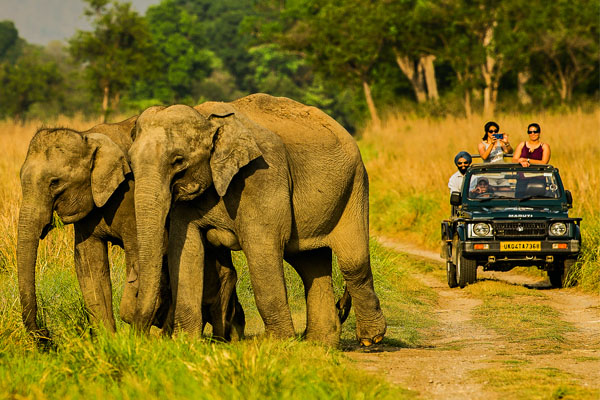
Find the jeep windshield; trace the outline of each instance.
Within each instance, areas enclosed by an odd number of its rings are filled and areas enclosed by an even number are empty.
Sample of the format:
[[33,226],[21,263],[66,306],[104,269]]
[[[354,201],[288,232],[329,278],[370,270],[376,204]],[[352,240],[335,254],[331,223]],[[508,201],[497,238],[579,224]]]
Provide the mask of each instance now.
[[479,171],[473,172],[470,176],[469,181],[464,183],[468,188],[468,198],[471,200],[484,201],[488,201],[492,199],[513,199],[522,201],[535,198],[538,199],[556,199],[560,198],[561,194],[557,178],[554,172],[550,171],[530,171],[516,170],[500,171],[496,170]]

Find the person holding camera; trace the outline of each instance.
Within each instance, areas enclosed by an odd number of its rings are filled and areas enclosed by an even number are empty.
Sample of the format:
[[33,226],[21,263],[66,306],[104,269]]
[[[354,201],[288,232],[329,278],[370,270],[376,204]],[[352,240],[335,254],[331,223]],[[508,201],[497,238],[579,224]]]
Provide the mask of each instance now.
[[479,153],[484,163],[503,162],[504,153],[509,153],[513,150],[508,140],[508,134],[499,132],[499,126],[495,121],[490,121],[485,124],[484,129],[485,132],[481,142],[478,146]]

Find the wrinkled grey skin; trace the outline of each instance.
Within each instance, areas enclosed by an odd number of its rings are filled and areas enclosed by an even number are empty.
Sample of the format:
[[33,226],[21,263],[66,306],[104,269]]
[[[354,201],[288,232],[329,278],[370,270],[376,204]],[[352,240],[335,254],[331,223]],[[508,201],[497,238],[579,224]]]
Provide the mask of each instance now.
[[[133,141],[132,135],[137,116],[115,124],[102,124],[83,132],[60,128],[39,130],[31,141],[28,153],[21,170],[23,198],[19,218],[17,252],[18,277],[23,319],[26,329],[42,339],[50,337],[46,329],[40,329],[36,321],[37,309],[35,286],[35,271],[38,243],[51,228],[52,214],[55,210],[65,224],[73,223],[75,234],[75,268],[86,306],[94,323],[101,323],[110,331],[116,330],[112,307],[112,292],[108,259],[108,241],[125,249],[127,277],[120,307],[120,317],[127,322],[132,322],[138,290],[138,256],[134,201],[134,185],[127,158],[127,152]],[[243,331],[243,315],[235,293],[236,274],[233,268],[229,251],[211,249],[206,258],[211,286],[204,291],[209,302],[205,306],[216,337],[229,338],[233,321],[237,332]],[[153,306],[156,316],[154,324],[162,327],[171,304],[166,265],[159,284],[161,294]],[[166,242],[158,244],[162,251],[166,250]]]
[[175,308],[175,328],[198,334],[202,323],[202,313],[197,304],[202,295],[197,288],[204,278],[201,254],[208,243],[234,250],[243,250],[246,256],[257,306],[268,334],[277,337],[291,337],[295,333],[287,300],[283,269],[283,257],[296,269],[304,283],[307,306],[307,339],[336,346],[339,341],[340,321],[336,311],[331,278],[332,250],[336,255],[354,305],[357,322],[357,337],[364,346],[379,343],[385,334],[386,323],[374,290],[369,256],[368,201],[368,178],[356,144],[344,128],[318,109],[306,106],[288,99],[259,94],[246,97],[230,103],[204,103],[194,109],[186,106],[152,107],[143,112],[136,123],[136,138],[129,152],[136,182],[135,195],[140,263],[144,266],[140,275],[141,283],[134,324],[143,330],[148,330],[159,289],[161,258],[158,249],[169,211],[169,270]]

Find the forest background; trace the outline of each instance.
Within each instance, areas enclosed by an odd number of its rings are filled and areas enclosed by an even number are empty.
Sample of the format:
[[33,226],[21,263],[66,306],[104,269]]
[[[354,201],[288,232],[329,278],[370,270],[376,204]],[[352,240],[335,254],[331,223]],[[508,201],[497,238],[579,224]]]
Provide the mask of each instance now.
[[287,97],[324,109],[352,132],[360,131],[369,120],[376,125],[390,113],[405,112],[424,117],[491,115],[500,112],[591,110],[599,99],[599,3],[594,1],[492,0],[397,0],[393,1],[273,0],[163,0],[140,14],[126,1],[84,0],[90,31],[78,31],[66,42],[53,41],[43,47],[25,42],[12,21],[0,21],[0,119],[41,119],[48,121],[60,115],[112,119],[138,113],[149,105],[181,103],[194,105],[207,100],[228,101],[256,91]]

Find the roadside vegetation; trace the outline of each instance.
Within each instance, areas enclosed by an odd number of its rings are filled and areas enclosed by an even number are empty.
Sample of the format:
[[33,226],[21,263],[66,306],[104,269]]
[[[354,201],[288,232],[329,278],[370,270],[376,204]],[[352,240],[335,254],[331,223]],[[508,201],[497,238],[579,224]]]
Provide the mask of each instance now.
[[[22,327],[18,291],[16,261],[17,222],[20,200],[19,170],[29,142],[38,125],[32,122],[24,125],[5,123],[0,124],[3,147],[0,163],[0,398],[58,399],[65,398],[190,398],[220,399],[235,398],[261,399],[268,398],[322,398],[405,399],[415,398],[415,393],[387,383],[383,376],[375,376],[355,368],[340,350],[326,348],[299,340],[304,327],[304,295],[302,283],[293,269],[286,267],[288,294],[298,335],[297,340],[273,341],[262,337],[263,325],[255,305],[244,255],[237,251],[233,257],[239,274],[238,293],[247,317],[246,340],[230,344],[214,343],[208,339],[198,340],[183,336],[170,339],[161,337],[157,329],[153,328],[151,337],[138,337],[126,323],[118,321],[118,334],[114,336],[102,331],[92,334],[74,270],[72,226],[58,226],[40,243],[36,275],[41,324],[47,326],[54,339],[50,347],[38,348]],[[433,311],[435,294],[412,276],[405,267],[411,262],[407,256],[397,255],[373,241],[371,245],[375,282],[389,325],[386,343],[400,347],[413,347],[423,343],[422,329],[434,327]],[[125,262],[123,250],[111,246],[111,254],[114,306],[116,314],[124,281]],[[352,314],[344,325],[341,348],[356,349],[355,322]],[[58,120],[58,125],[86,128],[97,121]],[[343,291],[343,280],[335,267],[335,289],[339,298]]]
[[[263,325],[256,308],[243,253],[236,252],[233,257],[239,272],[238,293],[247,317],[246,340],[228,345],[181,336],[171,339],[163,338],[154,327],[151,337],[138,337],[121,321],[116,337],[100,332],[92,335],[73,268],[73,227],[56,227],[39,246],[37,282],[42,324],[49,328],[55,341],[48,348],[37,348],[22,327],[18,294],[15,251],[20,192],[19,171],[29,140],[41,122],[15,123],[2,121],[0,128],[3,146],[0,167],[0,398],[136,398],[275,398],[417,398],[418,393],[385,382],[385,377],[358,369],[339,349],[327,349],[299,340],[277,342],[262,338]],[[415,117],[391,118],[382,130],[367,130],[359,143],[371,177],[371,220],[374,233],[398,237],[437,251],[439,221],[449,214],[446,183],[454,168],[452,160],[456,150],[474,148],[483,121],[451,119],[429,121]],[[599,156],[593,146],[598,112],[524,117],[508,116],[496,118],[515,144],[528,120],[537,120],[542,124],[544,139],[553,145],[553,163],[560,167],[566,185],[573,193],[575,201],[573,215],[583,216],[584,250],[578,271],[579,286],[592,291],[597,274],[598,221],[593,191],[585,190],[599,182],[598,172],[586,167]],[[438,301],[437,292],[421,283],[419,275],[429,274],[444,281],[443,266],[395,253],[373,240],[371,246],[375,284],[389,325],[384,345],[393,348],[427,348],[441,328],[434,309]],[[474,311],[474,321],[506,338],[526,356],[559,354],[569,348],[568,333],[575,329],[544,303],[545,294],[497,282],[482,281],[462,292],[483,302]],[[598,393],[584,386],[578,378],[560,369],[538,368],[534,363],[515,356],[514,362],[499,362],[472,373],[472,379],[507,398],[594,398]],[[292,268],[286,268],[287,286],[298,339],[304,328],[304,296],[301,282]],[[111,257],[115,313],[118,309],[124,276],[124,254],[119,248],[111,247]],[[352,313],[343,327],[341,351],[358,350],[354,334],[355,321]],[[60,117],[53,124],[83,129],[99,122]],[[341,296],[344,284],[338,269],[334,267],[334,283],[337,296]],[[562,132],[579,131],[578,142],[568,140]],[[453,348],[467,350],[468,343],[453,343]],[[579,362],[598,362],[593,358]]]
[[[394,236],[434,251],[439,251],[440,239],[440,222],[450,216],[448,179],[456,170],[453,159],[461,149],[477,155],[477,145],[481,140],[486,119],[479,117],[470,119],[460,118],[424,118],[409,114],[393,114],[381,128],[367,127],[359,144],[369,173],[371,188],[371,229],[379,234]],[[584,290],[597,293],[600,287],[600,213],[596,188],[600,187],[600,170],[594,166],[600,154],[600,148],[597,143],[600,115],[599,108],[590,106],[590,110],[579,109],[574,112],[508,115],[500,115],[493,118],[508,135],[513,147],[526,139],[526,128],[529,123],[537,121],[542,127],[541,141],[550,144],[552,153],[550,163],[559,168],[565,188],[572,192],[574,201],[570,215],[582,217],[582,252],[570,277],[571,281]]]

